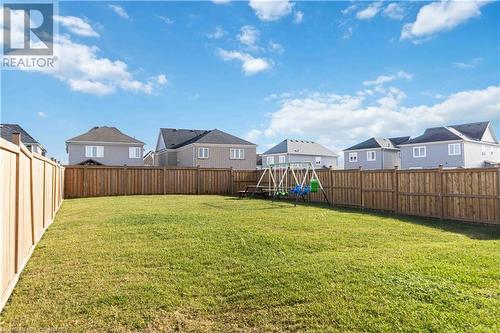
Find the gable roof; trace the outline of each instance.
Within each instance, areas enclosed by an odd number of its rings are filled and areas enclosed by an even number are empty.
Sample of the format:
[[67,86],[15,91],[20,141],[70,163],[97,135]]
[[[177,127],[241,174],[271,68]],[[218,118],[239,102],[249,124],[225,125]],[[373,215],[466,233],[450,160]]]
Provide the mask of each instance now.
[[36,140],[18,124],[0,124],[0,137],[10,142],[12,142],[12,135],[16,132],[21,134],[21,142],[25,144],[36,144],[40,145],[40,143]]
[[98,142],[121,143],[143,144],[145,143],[127,135],[123,133],[115,127],[101,126],[102,127],[97,126],[92,128],[87,132],[85,133],[67,140],[66,143],[79,142]]
[[326,156],[338,156],[336,153],[320,144],[312,141],[290,139],[286,139],[281,142],[275,146],[263,153],[263,155],[285,153],[305,155]]
[[454,125],[446,127],[439,127],[429,128],[421,135],[403,143],[403,145],[408,144],[422,143],[446,141],[467,139],[471,140],[480,141],[489,125],[489,122],[476,122],[478,123],[473,123],[457,125]]
[[409,140],[410,136],[405,136],[403,137],[398,137],[386,139],[386,138],[373,137],[353,146],[349,147],[343,151],[355,150],[384,148],[387,149],[396,149],[398,145]]
[[170,149],[175,149],[194,143],[224,144],[251,145],[255,146],[255,144],[242,139],[217,129],[209,130],[180,129],[168,128],[160,128],[160,132],[165,144],[165,148]]

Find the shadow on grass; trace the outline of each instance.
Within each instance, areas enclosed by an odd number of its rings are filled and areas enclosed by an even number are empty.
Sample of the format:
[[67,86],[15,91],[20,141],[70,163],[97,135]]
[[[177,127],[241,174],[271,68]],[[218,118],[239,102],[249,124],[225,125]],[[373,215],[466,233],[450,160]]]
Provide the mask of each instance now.
[[[364,215],[374,216],[394,219],[403,222],[438,229],[447,232],[451,232],[463,235],[476,240],[500,240],[500,227],[496,226],[483,225],[453,220],[442,220],[434,218],[419,217],[395,214],[388,212],[384,212],[369,210],[362,210],[355,208],[339,206],[330,206],[325,203],[314,203],[308,202],[304,203],[299,201],[296,206],[307,206],[345,213],[354,213]],[[274,203],[280,203],[280,206],[269,208],[259,208],[262,209],[271,209],[294,208],[294,201],[274,201]],[[228,197],[227,200],[246,200],[243,199],[232,197]],[[258,199],[262,200],[266,199]]]

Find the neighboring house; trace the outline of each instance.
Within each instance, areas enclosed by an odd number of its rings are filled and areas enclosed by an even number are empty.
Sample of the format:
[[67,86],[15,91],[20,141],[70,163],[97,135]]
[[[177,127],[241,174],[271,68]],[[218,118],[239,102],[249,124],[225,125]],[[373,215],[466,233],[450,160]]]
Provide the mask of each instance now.
[[285,139],[280,143],[268,150],[262,154],[262,167],[265,168],[272,164],[300,162],[312,162],[315,168],[337,168],[338,155],[331,150],[315,142],[302,140]]
[[32,153],[36,153],[45,157],[46,153],[46,149],[36,140],[18,124],[0,124],[0,136],[7,141],[12,142],[12,135],[15,133],[20,133],[21,137],[21,141]]
[[159,166],[199,167],[208,168],[232,168],[240,170],[254,170],[256,167],[256,145],[245,140],[216,129],[210,130],[200,130],[161,128],[159,132],[155,154],[155,164]]
[[144,166],[155,166],[155,156],[154,151],[151,150],[146,153],[143,158]]
[[371,138],[344,150],[344,169],[359,169],[359,168],[368,170],[379,169],[391,169],[396,167],[401,168],[401,162],[399,145],[409,140],[409,135],[404,137],[388,138]]
[[436,168],[440,166],[447,168],[471,168],[486,167],[498,164],[500,161],[500,146],[494,132],[489,121],[442,127],[429,128],[421,135],[405,142],[401,146],[402,169]]
[[101,126],[103,127],[94,127],[84,134],[77,136],[66,141],[66,150],[68,154],[68,165],[85,165],[128,166],[143,166],[143,142],[127,135],[123,133],[115,127]]

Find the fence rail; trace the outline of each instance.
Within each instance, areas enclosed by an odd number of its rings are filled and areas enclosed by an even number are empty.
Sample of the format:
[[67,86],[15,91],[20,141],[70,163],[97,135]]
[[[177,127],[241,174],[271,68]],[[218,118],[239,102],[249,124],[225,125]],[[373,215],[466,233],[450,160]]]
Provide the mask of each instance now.
[[[500,168],[482,168],[480,169],[455,169],[449,170],[439,169],[417,170],[318,170],[317,173],[330,201],[337,205],[392,212],[400,214],[500,225]],[[179,168],[135,167],[70,166],[65,169],[65,198],[119,195],[148,194],[224,194],[231,195],[256,183],[262,171],[244,171],[227,169]],[[314,202],[326,202],[320,193],[312,193],[310,200]],[[267,186],[267,179],[263,179],[263,185]],[[293,183],[290,178],[288,184]]]
[[31,153],[20,141],[19,135],[14,135],[13,140],[16,144],[12,143],[0,138],[0,194],[1,205],[0,215],[1,219],[0,236],[0,311],[7,301],[23,269],[31,255],[34,248],[41,238],[45,230],[51,223],[63,199],[63,188],[64,168],[52,161],[40,155]]

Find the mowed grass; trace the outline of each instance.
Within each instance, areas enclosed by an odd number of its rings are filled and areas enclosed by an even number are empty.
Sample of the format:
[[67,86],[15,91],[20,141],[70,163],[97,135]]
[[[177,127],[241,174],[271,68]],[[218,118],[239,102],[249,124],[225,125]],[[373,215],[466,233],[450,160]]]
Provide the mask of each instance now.
[[124,332],[135,331],[158,332],[279,332],[283,331],[340,332],[424,331],[441,332],[499,332],[500,233],[498,229],[440,221],[376,214],[314,206],[255,200],[245,200],[216,196],[131,196],[66,200],[56,218],[37,247],[0,319],[2,329],[56,330],[71,332]]

